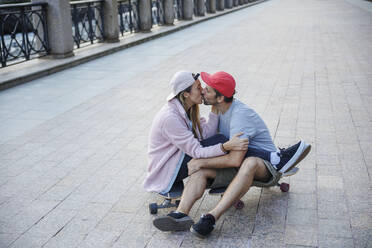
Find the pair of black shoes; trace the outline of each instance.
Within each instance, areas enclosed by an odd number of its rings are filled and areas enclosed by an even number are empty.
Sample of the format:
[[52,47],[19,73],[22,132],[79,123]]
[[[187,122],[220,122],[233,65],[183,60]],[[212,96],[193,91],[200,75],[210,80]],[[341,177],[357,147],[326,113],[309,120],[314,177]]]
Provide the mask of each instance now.
[[210,214],[202,215],[199,221],[195,224],[189,216],[183,213],[173,211],[167,215],[159,217],[154,219],[153,223],[155,227],[162,231],[181,231],[190,230],[192,233],[201,238],[204,238],[210,234],[213,230],[215,226],[215,220],[214,216]]

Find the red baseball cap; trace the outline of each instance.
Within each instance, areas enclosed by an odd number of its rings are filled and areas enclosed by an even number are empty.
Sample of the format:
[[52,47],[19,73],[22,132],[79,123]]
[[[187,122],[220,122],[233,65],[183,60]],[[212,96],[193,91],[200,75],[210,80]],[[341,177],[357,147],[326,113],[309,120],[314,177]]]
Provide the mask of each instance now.
[[235,88],[236,84],[234,78],[229,74],[223,71],[220,71],[213,74],[209,74],[205,72],[201,72],[201,77],[204,82],[211,87],[215,89],[219,92],[226,97],[231,97],[233,96],[235,92]]

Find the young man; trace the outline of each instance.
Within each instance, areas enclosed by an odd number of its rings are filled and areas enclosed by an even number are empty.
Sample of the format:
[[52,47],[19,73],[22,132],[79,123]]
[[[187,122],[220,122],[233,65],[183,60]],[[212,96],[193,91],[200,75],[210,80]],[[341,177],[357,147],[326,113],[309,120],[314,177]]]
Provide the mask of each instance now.
[[[204,72],[200,73],[203,80],[207,85],[203,92],[204,104],[214,106],[219,112],[219,132],[228,138],[239,132],[243,132],[242,137],[249,139],[249,147],[267,150],[272,154],[270,162],[256,157],[246,157],[246,151],[232,151],[226,155],[218,157],[206,159],[192,159],[188,164],[189,180],[183,192],[180,203],[176,211],[172,212],[166,216],[156,218],[153,223],[159,229],[165,231],[187,230],[191,226],[191,232],[198,236],[203,238],[213,231],[215,223],[226,210],[230,207],[248,191],[252,184],[253,180],[265,182],[269,180],[272,176],[270,169],[274,169],[283,173],[289,170],[304,158],[310,150],[311,146],[302,141],[293,146],[278,152],[273,142],[268,129],[265,123],[255,111],[243,103],[233,97],[235,90],[235,80],[230,74],[221,71],[214,74],[209,74]],[[203,195],[204,191],[207,187],[214,188],[223,187],[227,187],[223,196],[215,208],[201,217],[198,223],[192,225],[192,220],[188,215],[194,203]]]

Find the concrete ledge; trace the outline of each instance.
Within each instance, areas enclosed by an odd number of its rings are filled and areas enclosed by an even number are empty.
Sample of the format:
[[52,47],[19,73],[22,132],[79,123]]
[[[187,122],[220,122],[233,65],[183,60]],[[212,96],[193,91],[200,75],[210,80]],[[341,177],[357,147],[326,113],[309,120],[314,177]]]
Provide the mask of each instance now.
[[195,17],[190,21],[179,21],[170,26],[166,25],[153,28],[150,32],[143,32],[128,35],[120,38],[120,41],[115,43],[98,43],[74,50],[75,56],[61,59],[53,59],[46,57],[42,57],[25,62],[13,65],[0,69],[0,91],[31,81],[35,79],[55,73],[81,64],[95,59],[145,42],[183,29],[199,23],[205,21],[233,12],[264,2],[269,0],[262,0],[236,7],[232,9],[226,9],[222,12],[219,11],[213,14],[206,13],[205,16],[199,17],[200,16]]

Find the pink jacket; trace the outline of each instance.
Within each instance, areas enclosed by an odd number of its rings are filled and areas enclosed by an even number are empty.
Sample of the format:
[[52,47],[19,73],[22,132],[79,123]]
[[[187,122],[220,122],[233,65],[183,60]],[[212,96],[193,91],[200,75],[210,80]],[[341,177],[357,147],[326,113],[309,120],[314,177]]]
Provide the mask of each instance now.
[[[195,138],[191,130],[191,123],[184,109],[178,99],[175,98],[167,103],[157,114],[153,121],[149,136],[148,151],[148,158],[149,163],[147,176],[143,184],[146,190],[161,193],[165,193],[169,191],[178,173],[184,154],[186,154],[193,158],[205,158],[224,155],[225,154],[221,149],[220,144],[207,147],[202,147],[198,139]],[[217,133],[218,119],[217,115],[210,113],[208,122],[203,118],[200,119],[204,139],[209,137]]]

